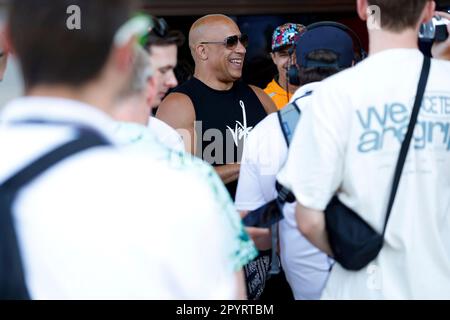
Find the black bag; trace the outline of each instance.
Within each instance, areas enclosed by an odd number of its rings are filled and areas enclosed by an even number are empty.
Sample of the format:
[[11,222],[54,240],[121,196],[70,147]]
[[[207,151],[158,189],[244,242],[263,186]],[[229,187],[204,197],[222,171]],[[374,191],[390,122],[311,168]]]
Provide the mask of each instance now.
[[74,154],[81,152],[89,148],[99,146],[110,145],[105,139],[95,132],[80,128],[78,137],[71,141],[60,146],[41,157],[15,174],[0,185],[0,300],[28,300],[30,298],[26,284],[22,260],[15,228],[14,217],[12,213],[13,204],[21,189],[54,165]]
[[284,218],[283,213],[283,207],[286,202],[291,203],[295,202],[295,196],[287,189],[282,186],[277,182],[276,186],[278,193],[277,198],[250,212],[244,217],[242,221],[245,226],[250,227],[265,228],[269,228]]
[[330,245],[334,256],[334,259],[346,269],[355,271],[360,270],[366,266],[377,257],[383,246],[385,232],[400,180],[402,172],[420,109],[429,73],[431,61],[429,57],[425,57],[419,82],[415,101],[407,133],[403,142],[395,171],[394,178],[383,229],[382,234],[380,234],[369,225],[357,214],[340,202],[336,196],[332,199],[325,211],[326,228]]

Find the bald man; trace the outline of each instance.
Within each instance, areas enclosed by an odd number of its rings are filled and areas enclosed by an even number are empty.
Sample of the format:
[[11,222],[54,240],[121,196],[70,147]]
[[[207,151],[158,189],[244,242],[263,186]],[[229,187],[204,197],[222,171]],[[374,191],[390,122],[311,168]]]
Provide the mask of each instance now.
[[183,137],[186,149],[214,166],[234,199],[243,148],[248,134],[267,114],[276,111],[276,106],[268,96],[261,89],[244,84],[240,81],[248,40],[247,36],[242,34],[234,21],[225,15],[209,15],[201,18],[192,25],[189,35],[189,43],[192,55],[195,62],[195,70],[194,77],[177,88],[163,101],[158,110],[157,117],[179,131]]

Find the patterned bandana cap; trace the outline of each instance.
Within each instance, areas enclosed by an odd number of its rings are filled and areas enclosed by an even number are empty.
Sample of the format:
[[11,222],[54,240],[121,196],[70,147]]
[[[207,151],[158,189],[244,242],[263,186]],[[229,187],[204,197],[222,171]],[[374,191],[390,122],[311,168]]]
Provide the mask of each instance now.
[[274,32],[272,38],[272,52],[276,51],[280,48],[289,45],[293,45],[296,41],[300,35],[306,31],[306,27],[300,24],[288,23],[277,27]]

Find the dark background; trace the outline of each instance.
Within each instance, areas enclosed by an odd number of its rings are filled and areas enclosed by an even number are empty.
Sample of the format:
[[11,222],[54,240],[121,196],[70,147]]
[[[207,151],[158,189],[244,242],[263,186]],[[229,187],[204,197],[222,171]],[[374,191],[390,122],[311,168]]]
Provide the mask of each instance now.
[[[356,32],[367,51],[368,39],[365,23],[360,20],[356,13],[356,0],[188,0],[144,0],[146,10],[153,15],[165,18],[171,28],[179,30],[187,37],[191,24],[204,14],[219,13],[228,15],[236,21],[242,32],[249,35],[250,41],[247,51],[246,60],[244,67],[243,78],[245,82],[264,88],[271,80],[276,73],[276,69],[269,56],[271,35],[275,27],[287,22],[299,23],[305,25],[319,21],[335,21],[345,24]],[[179,62],[185,73],[194,66],[187,42],[179,51]],[[441,9],[450,9],[450,0],[435,1]],[[429,51],[427,45],[422,44],[423,51]]]

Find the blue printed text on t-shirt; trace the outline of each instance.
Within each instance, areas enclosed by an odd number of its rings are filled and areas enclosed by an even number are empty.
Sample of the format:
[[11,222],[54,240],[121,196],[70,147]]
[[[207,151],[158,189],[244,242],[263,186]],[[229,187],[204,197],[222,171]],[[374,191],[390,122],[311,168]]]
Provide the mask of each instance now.
[[[387,139],[395,139],[398,143],[402,143],[406,134],[409,123],[412,108],[398,102],[385,103],[381,109],[374,106],[365,109],[356,111],[357,116],[363,130],[359,139],[358,150],[361,153],[367,153],[382,150],[384,147]],[[450,94],[437,94],[425,96],[422,105],[418,121],[415,128],[413,144],[415,149],[419,150],[431,147],[442,149],[450,151]]]

